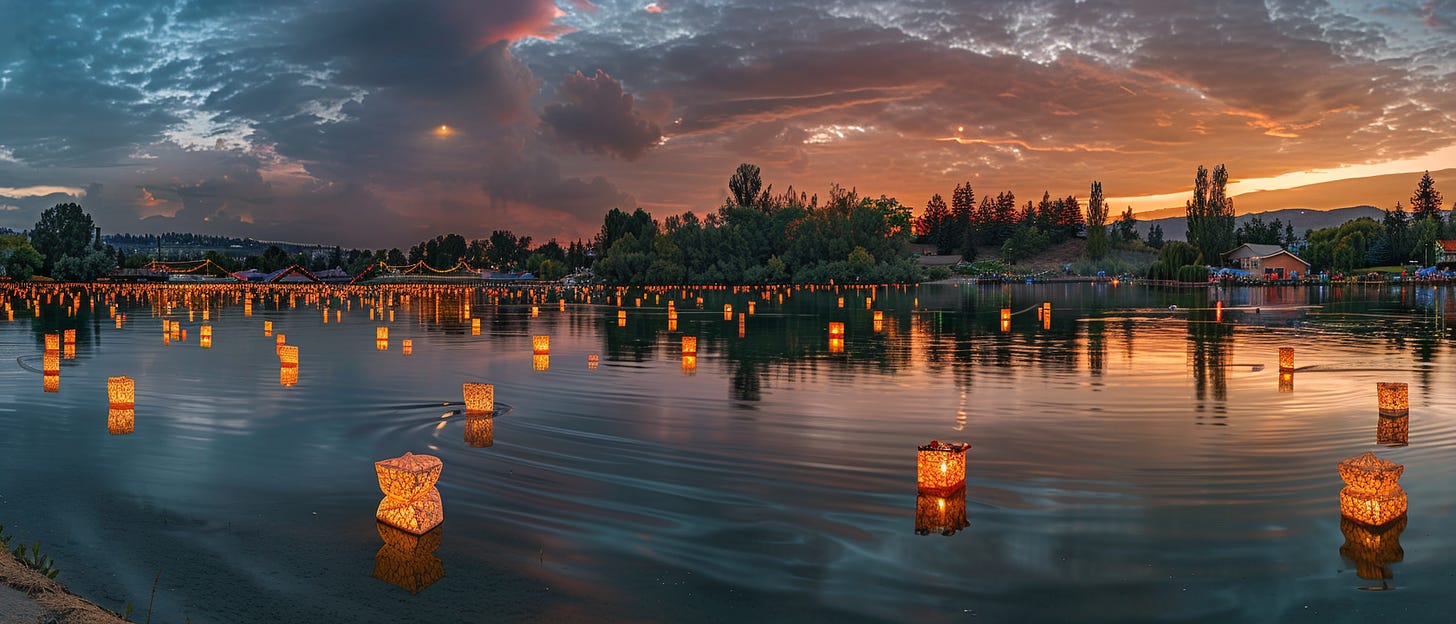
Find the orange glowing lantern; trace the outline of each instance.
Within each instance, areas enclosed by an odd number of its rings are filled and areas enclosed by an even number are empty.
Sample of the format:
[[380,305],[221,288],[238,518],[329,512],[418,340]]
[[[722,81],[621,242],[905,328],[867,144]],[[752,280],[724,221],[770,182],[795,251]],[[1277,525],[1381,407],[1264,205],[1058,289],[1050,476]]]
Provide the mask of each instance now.
[[1342,517],[1340,527],[1346,542],[1338,549],[1341,555],[1355,563],[1358,578],[1384,581],[1394,578],[1389,564],[1402,561],[1404,554],[1399,538],[1407,526],[1406,517],[1401,517],[1385,526],[1373,527]]
[[211,325],[202,325],[200,328],[199,343],[202,348],[210,348],[212,345],[212,339],[213,337]]
[[273,331],[273,325],[271,321],[264,321],[264,332],[265,336],[271,336]]
[[1383,525],[1405,514],[1407,507],[1407,495],[1397,484],[1405,466],[1377,457],[1373,453],[1367,452],[1359,456],[1342,461],[1339,465],[1339,473],[1346,486],[1340,493],[1340,505],[1342,516],[1370,526]]
[[75,359],[76,355],[76,345],[72,344],[67,344],[63,346],[62,355],[64,359]]
[[108,417],[107,421],[108,431],[111,435],[126,435],[134,433],[135,425],[135,410],[130,408],[112,408],[108,410]]
[[493,384],[467,382],[463,384],[463,394],[467,414],[485,414],[494,412],[494,389]]
[[697,359],[695,355],[683,355],[681,358],[681,366],[683,374],[688,375],[693,375],[696,373],[697,365]]
[[936,533],[946,536],[950,536],[969,526],[966,509],[966,495],[963,489],[945,496],[924,492],[918,493],[916,507],[916,534],[921,535]]
[[278,345],[277,352],[280,362],[280,366],[287,368],[297,368],[299,361],[299,351],[297,346],[289,345]]
[[48,334],[44,334],[44,352],[59,352],[61,347],[60,342],[60,335],[58,334],[46,333]]
[[1288,371],[1284,371],[1279,374],[1278,391],[1282,393],[1292,393],[1294,389],[1294,374]]
[[60,371],[60,354],[55,352],[48,351],[43,354],[43,375],[58,375]]
[[1377,382],[1377,389],[1379,412],[1383,416],[1400,416],[1409,414],[1408,384],[1392,382]]
[[65,329],[63,332],[63,344],[73,346],[77,344],[76,331],[75,329]]
[[281,353],[281,349],[286,343],[286,334],[280,333],[275,335],[275,350]]
[[873,312],[872,320],[876,322],[883,322],[883,311],[877,310]]
[[443,522],[443,508],[436,484],[442,471],[442,463],[437,457],[426,455],[416,455],[406,452],[403,456],[374,463],[379,486],[385,497],[378,506],[376,515],[379,521],[414,535],[421,535]]
[[627,312],[624,310],[618,310],[617,315],[617,320],[620,327],[625,324],[627,317]]
[[412,355],[412,339],[406,339],[402,341],[402,351],[404,355]]
[[536,335],[532,337],[532,350],[534,355],[548,355],[550,351],[550,339],[549,335]]
[[374,578],[390,583],[415,595],[445,576],[443,562],[433,555],[442,542],[442,529],[431,530],[422,535],[415,535],[402,531],[382,522],[376,522],[378,532],[384,542],[376,555],[373,573]]
[[476,336],[480,335],[480,318],[473,318],[471,327],[471,334]]
[[678,312],[674,309],[669,309],[668,314],[668,318],[669,322],[676,322],[678,319]]
[[558,302],[558,311],[563,312],[565,311],[565,300],[561,298]]
[[748,304],[748,308],[747,313],[754,316],[756,308],[756,302],[750,301]]
[[683,336],[681,339],[681,354],[684,356],[697,356],[697,338],[694,336]]
[[844,308],[844,297],[838,297],[837,302],[837,307],[840,308]]
[[919,491],[931,493],[950,493],[964,486],[966,473],[966,452],[971,446],[967,443],[945,443],[933,440],[930,444],[918,447],[917,460],[917,477]]
[[549,368],[550,356],[543,354],[537,354],[532,356],[532,360],[533,370],[540,371],[547,371]]
[[724,320],[727,321],[732,320],[733,316],[733,309],[731,304],[724,304],[723,308],[723,312]]
[[127,376],[118,376],[116,377],[108,377],[107,386],[109,405],[111,409],[134,409],[135,381]]
[[845,348],[845,342],[843,338],[829,338],[828,344],[828,348],[831,353],[842,353]]
[[587,364],[589,370],[596,370],[599,365],[599,356],[596,354],[588,354],[588,360]]
[[829,338],[844,338],[844,323],[840,322],[830,322],[828,326]]
[[474,448],[485,448],[493,445],[493,417],[484,415],[468,414],[465,421],[464,439],[467,445]]
[[59,374],[45,374],[43,377],[43,390],[47,393],[57,393],[59,390]]
[[539,318],[539,307],[533,305],[530,309],[530,314],[532,318]]
[[1278,353],[1279,361],[1279,367],[1281,371],[1292,371],[1294,368],[1294,349],[1291,347],[1284,347],[1279,349]]
[[279,376],[280,385],[286,387],[294,386],[298,383],[299,375],[299,369],[295,366],[291,366],[281,365]]
[[387,341],[389,337],[389,332],[388,327],[384,326],[377,326],[376,329],[376,341]]

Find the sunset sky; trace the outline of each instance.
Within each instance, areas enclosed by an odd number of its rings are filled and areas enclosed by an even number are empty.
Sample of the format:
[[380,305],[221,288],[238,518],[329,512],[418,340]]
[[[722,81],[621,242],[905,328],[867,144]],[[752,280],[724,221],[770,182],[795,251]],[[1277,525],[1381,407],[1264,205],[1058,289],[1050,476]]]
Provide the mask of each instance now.
[[[108,232],[188,231],[351,246],[402,246],[447,231],[480,238],[500,228],[544,239],[590,237],[607,209],[643,207],[660,217],[689,210],[702,214],[721,206],[732,169],[745,160],[762,166],[766,183],[824,195],[832,182],[915,206],[967,179],[979,194],[1011,190],[1020,198],[1086,193],[1090,180],[1100,179],[1116,211],[1130,204],[1145,210],[1181,205],[1198,164],[1227,164],[1238,192],[1285,189],[1318,182],[1397,173],[1456,168],[1456,1],[1327,1],[1323,0],[1052,2],[769,0],[723,2],[542,0],[229,0],[0,2],[0,226],[26,230],[49,204],[78,200]],[[1409,196],[1353,186],[1348,201],[1309,200],[1307,207],[1328,208],[1366,203],[1386,208]],[[1437,178],[1438,187],[1456,199],[1456,180]]]

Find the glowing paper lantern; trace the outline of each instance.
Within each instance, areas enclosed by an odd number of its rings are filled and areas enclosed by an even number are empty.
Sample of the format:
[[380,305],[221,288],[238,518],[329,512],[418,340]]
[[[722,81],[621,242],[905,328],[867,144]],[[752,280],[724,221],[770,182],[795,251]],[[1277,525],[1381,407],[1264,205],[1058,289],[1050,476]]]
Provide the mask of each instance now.
[[472,323],[471,328],[471,335],[480,335],[480,319],[476,318],[471,319]]
[[550,339],[549,335],[536,335],[532,337],[532,346],[533,354],[538,355],[547,355],[550,351]]
[[830,338],[843,338],[844,334],[844,323],[840,322],[830,322],[828,328]]
[[112,408],[108,410],[108,417],[107,421],[108,431],[111,435],[126,435],[134,432],[135,424],[135,410],[130,408]]
[[965,455],[970,446],[966,443],[945,443],[933,440],[930,444],[918,447],[917,458],[917,477],[919,491],[931,493],[950,493],[964,486],[966,470]]
[[299,370],[297,366],[288,366],[280,365],[279,381],[281,386],[290,387],[298,384]]
[[1408,384],[1391,382],[1377,382],[1377,389],[1379,412],[1383,416],[1397,416],[1409,414]]
[[873,312],[872,320],[878,322],[883,321],[883,311],[877,310]]
[[949,536],[969,526],[966,509],[966,495],[963,489],[945,496],[923,492],[917,494],[916,512],[915,516],[916,526],[916,534],[923,535],[934,533]]
[[1279,374],[1278,390],[1282,393],[1292,393],[1294,389],[1294,374],[1288,371],[1284,371]]
[[1388,564],[1402,561],[1404,554],[1399,539],[1407,524],[1407,518],[1401,517],[1385,526],[1373,527],[1342,517],[1340,527],[1346,541],[1339,549],[1340,555],[1355,563],[1358,578],[1369,580],[1388,580],[1393,578],[1393,573]]
[[280,333],[275,335],[275,350],[281,354],[281,349],[286,343],[286,334]]
[[43,390],[47,393],[55,393],[59,391],[59,374],[43,374]]
[[724,304],[723,308],[723,312],[724,320],[727,321],[732,320],[733,309],[731,304]]
[[678,318],[678,312],[674,309],[669,309],[668,314],[668,320],[671,322],[675,322]]
[[277,352],[281,366],[286,367],[297,368],[299,361],[299,351],[297,346],[289,345],[278,345]]
[[376,341],[387,341],[389,337],[389,332],[388,327],[384,326],[377,326],[376,329]]
[[402,341],[402,351],[404,355],[412,355],[412,339],[406,339]]
[[1294,368],[1294,349],[1291,347],[1284,347],[1279,349],[1279,367],[1281,371],[1292,371]]
[[76,346],[77,341],[75,329],[67,329],[63,331],[63,344]]
[[530,314],[533,319],[539,317],[539,307],[533,305],[530,309]]
[[748,303],[748,307],[747,314],[751,315],[755,314],[756,302],[751,301]]
[[694,336],[682,336],[681,341],[681,354],[685,356],[696,356],[697,352],[697,338]]
[[1346,486],[1340,493],[1340,505],[1342,516],[1361,523],[1373,526],[1383,525],[1405,514],[1407,507],[1407,495],[1397,484],[1405,466],[1377,457],[1373,453],[1367,452],[1359,456],[1339,462],[1339,473]]
[[402,531],[379,521],[376,526],[384,543],[376,554],[373,577],[404,589],[414,595],[444,577],[445,573],[443,562],[432,554],[440,547],[442,530],[438,528],[421,535],[415,535]]
[[475,448],[485,448],[493,445],[493,417],[486,415],[468,414],[465,421],[464,440],[468,446]]
[[545,371],[549,369],[550,356],[543,354],[532,355],[532,360],[533,370],[540,371]]
[[75,359],[76,355],[76,345],[72,344],[66,344],[63,348],[62,355],[63,359]]
[[60,352],[60,335],[58,334],[46,333],[48,334],[44,334],[44,352]]
[[385,497],[378,506],[376,515],[379,521],[412,534],[421,535],[443,522],[443,508],[436,485],[442,470],[442,463],[437,457],[426,455],[416,455],[406,452],[403,456],[374,463],[379,486]]
[[832,353],[842,353],[845,348],[845,342],[843,338],[829,338],[828,345],[828,350]]
[[587,364],[589,370],[597,370],[599,363],[599,356],[596,354],[588,354],[588,360]]
[[884,327],[883,320],[874,320],[872,326],[873,332],[878,333],[882,332]]
[[58,375],[60,371],[60,354],[55,352],[48,351],[43,354],[43,375]]
[[493,384],[467,382],[463,384],[463,394],[467,413],[476,414],[492,413],[494,409],[494,389]]
[[110,409],[134,409],[135,381],[127,376],[118,376],[116,377],[108,377],[107,384],[107,389]]
[[271,336],[273,331],[272,321],[264,321],[264,332],[265,336]]
[[201,325],[199,339],[201,348],[210,348],[212,345],[212,327],[209,325]]

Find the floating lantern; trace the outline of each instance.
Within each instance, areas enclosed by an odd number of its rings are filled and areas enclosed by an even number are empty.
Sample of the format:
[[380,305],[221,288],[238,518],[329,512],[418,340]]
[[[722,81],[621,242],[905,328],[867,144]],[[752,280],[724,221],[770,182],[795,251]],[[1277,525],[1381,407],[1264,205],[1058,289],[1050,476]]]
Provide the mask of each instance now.
[[264,332],[265,336],[271,336],[273,331],[273,326],[271,321],[264,321]]
[[880,322],[883,321],[883,311],[877,310],[873,312],[872,320],[876,322]]
[[1000,320],[1003,326],[1008,326],[1011,320],[1011,309],[1008,307],[1003,307],[1000,311]]
[[55,352],[48,351],[43,354],[43,375],[58,375],[60,371],[60,354]]
[[108,410],[108,417],[107,422],[108,432],[112,435],[126,435],[134,433],[135,423],[135,410],[130,408],[112,408]]
[[133,379],[125,376],[108,377],[107,386],[109,405],[111,409],[129,409],[134,408],[135,383]]
[[1279,374],[1278,391],[1282,393],[1292,393],[1294,389],[1294,373],[1287,371],[1283,371]]
[[1379,412],[1381,416],[1397,416],[1409,414],[1408,384],[1392,382],[1377,382],[1377,389]]
[[467,414],[485,414],[494,412],[494,389],[493,384],[467,382],[463,384],[463,394]]
[[60,335],[58,334],[46,333],[48,334],[44,334],[44,352],[60,352]]
[[671,322],[675,322],[678,318],[678,312],[674,309],[669,309],[668,314],[668,320]]
[[565,300],[561,298],[558,302],[558,311],[563,312],[565,311]]
[[837,300],[837,307],[840,308],[844,308],[844,297],[838,297]]
[[442,542],[442,529],[438,528],[421,535],[414,535],[377,521],[378,532],[384,542],[376,555],[373,573],[374,578],[384,581],[415,594],[442,578],[445,574],[443,563],[433,555]]
[[1385,526],[1373,527],[1342,517],[1340,524],[1341,531],[1345,538],[1345,543],[1338,549],[1341,555],[1356,564],[1357,577],[1368,580],[1388,580],[1394,577],[1388,564],[1402,561],[1404,553],[1399,540],[1401,533],[1406,529],[1407,519],[1403,516]]
[[387,341],[389,337],[389,332],[388,327],[384,326],[377,326],[376,329],[376,341]]
[[695,355],[683,355],[681,359],[681,366],[683,374],[688,375],[693,375],[696,373],[697,363],[697,359]]
[[545,371],[549,369],[549,355],[541,354],[532,355],[532,360],[533,370],[540,371]]
[[1291,347],[1283,347],[1278,350],[1279,360],[1279,367],[1281,371],[1292,371],[1294,368],[1294,349]]
[[412,339],[406,339],[402,341],[402,351],[404,355],[412,355]]
[[253,312],[253,306],[251,300],[244,303],[244,315],[248,317],[252,316]]
[[115,319],[115,329],[121,329],[123,325],[123,317],[118,315]]
[[387,351],[389,347],[389,343],[388,340],[376,340],[376,349],[380,351]]
[[59,390],[59,374],[43,374],[43,390],[47,393],[57,393]]
[[966,509],[966,492],[962,489],[945,496],[923,492],[917,494],[916,512],[915,516],[916,526],[915,534],[922,535],[937,533],[946,536],[950,536],[969,526]]
[[681,354],[684,356],[697,356],[697,338],[694,336],[682,336],[681,341]]
[[1342,516],[1361,523],[1373,526],[1383,525],[1405,514],[1407,507],[1407,495],[1397,484],[1405,466],[1377,457],[1373,453],[1367,452],[1359,456],[1339,462],[1339,473],[1346,486],[1340,493],[1340,505]]
[[471,328],[471,334],[476,336],[480,335],[480,319],[476,318],[470,320],[472,321]]
[[275,350],[281,353],[281,349],[286,343],[286,334],[280,333],[275,335]]
[[1377,426],[1376,443],[1387,446],[1404,446],[1408,445],[1409,425],[1409,416],[1382,416],[1377,417]]
[[73,346],[77,344],[76,331],[75,329],[67,329],[63,331],[63,344]]
[[624,325],[627,317],[627,312],[624,310],[617,310],[617,318],[619,326]]
[[202,325],[200,329],[199,341],[202,348],[210,348],[212,345],[212,326],[208,325]]
[[756,306],[756,302],[751,301],[748,303],[748,307],[747,314],[751,315],[755,314]]
[[539,318],[539,307],[533,305],[530,309],[530,314],[532,318]]
[[878,333],[882,332],[884,327],[883,320],[874,320],[872,324],[872,328],[873,332]]
[[917,458],[917,473],[918,487],[920,491],[932,493],[949,493],[964,486],[966,471],[965,457],[970,445],[966,443],[946,443],[933,440],[930,444],[918,447]]
[[550,351],[550,339],[549,335],[536,335],[532,337],[532,346],[533,354],[538,355],[547,355]]
[[75,359],[76,355],[76,345],[72,344],[66,344],[63,348],[62,355],[63,359]]
[[289,345],[278,345],[277,352],[281,366],[286,367],[297,368],[299,361],[299,351],[297,346]]
[[867,297],[864,301],[864,306],[867,311],[872,308],[873,299]]
[[493,445],[493,417],[485,415],[468,414],[465,421],[464,440],[468,446],[475,448],[485,448]]
[[733,309],[731,304],[724,304],[723,309],[724,320],[727,321],[732,320],[733,316]]
[[291,366],[281,365],[279,376],[280,385],[286,387],[294,386],[298,383],[299,373],[297,366]]
[[668,331],[673,332],[677,331],[678,323],[676,319],[668,320]]
[[443,508],[436,484],[442,471],[442,463],[437,457],[426,455],[416,455],[406,452],[403,456],[374,463],[379,486],[385,497],[378,506],[376,515],[379,521],[412,534],[421,535],[443,522]]
[[828,326],[828,330],[830,338],[843,338],[844,334],[844,323],[840,322],[830,322]]
[[597,370],[599,363],[599,356],[596,354],[589,354],[587,364],[589,370]]

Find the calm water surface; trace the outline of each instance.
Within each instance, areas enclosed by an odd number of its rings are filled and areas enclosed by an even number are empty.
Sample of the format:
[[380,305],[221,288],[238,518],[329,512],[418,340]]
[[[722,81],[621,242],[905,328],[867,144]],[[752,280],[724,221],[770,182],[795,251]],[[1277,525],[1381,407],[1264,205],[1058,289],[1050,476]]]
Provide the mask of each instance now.
[[[527,305],[472,302],[483,333],[472,337],[458,298],[395,303],[388,351],[375,348],[375,323],[358,301],[326,325],[317,307],[257,305],[251,318],[231,303],[213,317],[214,347],[201,350],[184,306],[169,312],[192,336],[166,346],[153,307],[123,304],[129,322],[117,330],[101,307],[70,319],[50,305],[39,320],[17,305],[16,321],[0,324],[1,521],[12,536],[42,542],[71,589],[113,609],[132,603],[141,613],[160,570],[153,622],[338,621],[980,621],[1217,622],[1450,621],[1456,583],[1456,424],[1452,342],[1443,310],[1456,308],[1456,290],[1388,287],[1231,290],[1219,323],[1210,293],[1080,284],[878,290],[883,327],[875,332],[862,292],[799,294],[763,302],[737,331],[750,296],[706,292],[703,307],[677,294],[678,331],[667,330],[666,300],[646,299],[619,328],[613,306],[547,305],[532,319]],[[374,577],[383,542],[373,517],[380,496],[371,462],[408,451],[441,457],[445,516],[437,549],[399,555],[423,572],[391,583]],[[1338,510],[1338,461],[1367,451],[1403,464],[1411,512],[1398,540],[1403,555],[1347,548]],[[916,496],[915,447],[933,439],[971,442],[965,493],[940,499]],[[1377,444],[1376,381],[1410,382],[1408,446]],[[79,327],[78,357],[63,363],[59,393],[43,393],[39,357],[43,328]],[[137,379],[135,432],[111,436],[106,425],[105,377],[122,373]],[[507,412],[491,421],[490,437],[461,413],[461,382],[491,382]],[[302,351],[297,384],[283,387],[266,319]],[[1295,346],[1298,370],[1281,388],[1276,357],[1280,346]],[[551,335],[549,369],[533,368],[530,335]],[[695,370],[685,370],[678,347],[682,333],[700,339]],[[827,322],[846,323],[844,350],[830,351]],[[998,311],[1007,298],[1016,313],[1009,333],[998,330]],[[1052,301],[1049,330],[1030,307]]]

